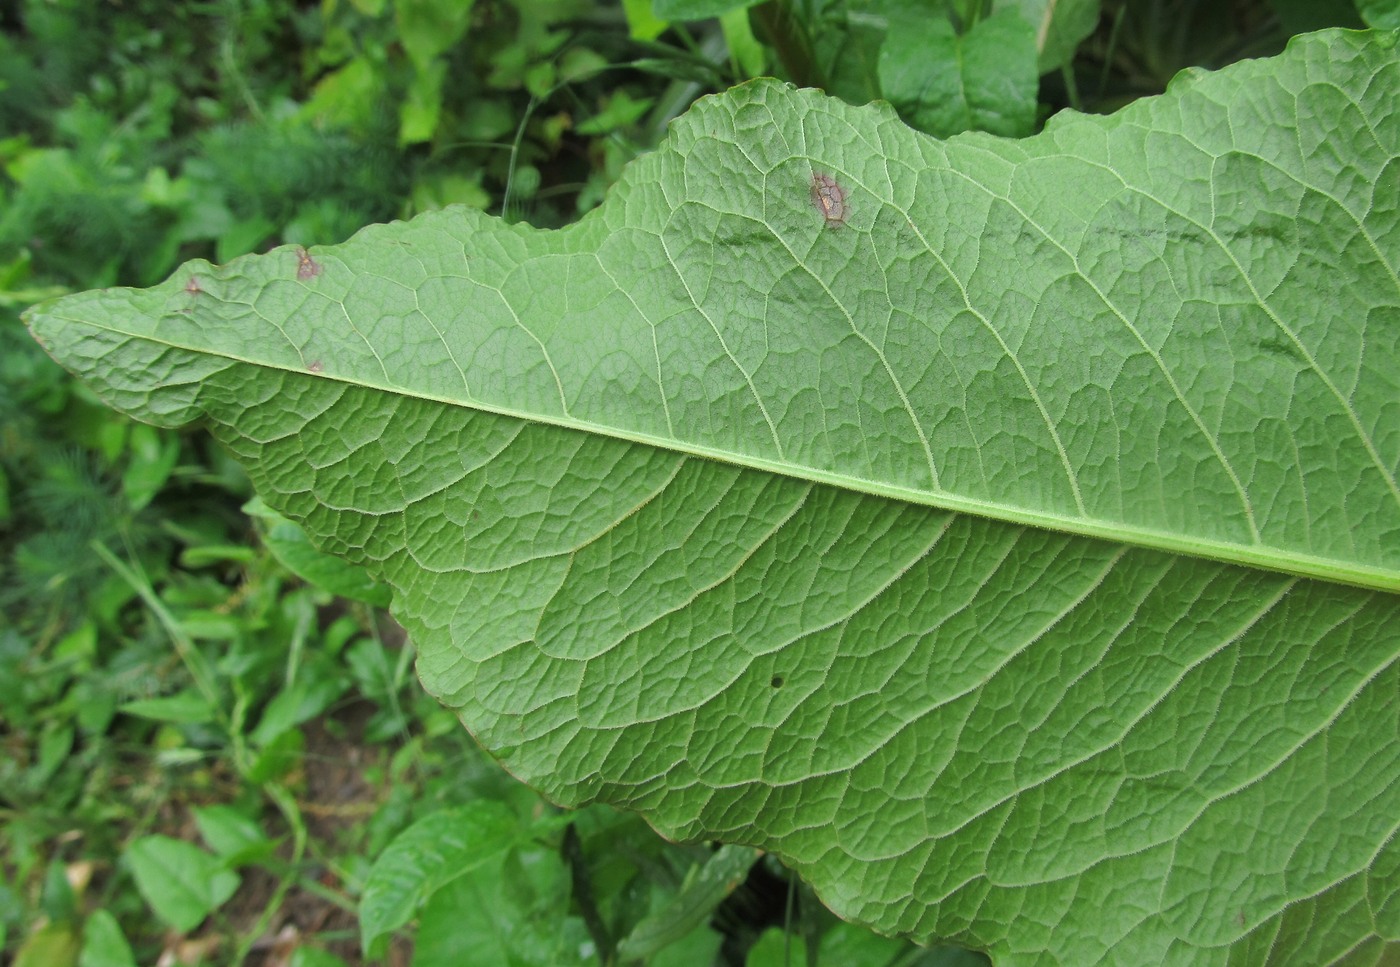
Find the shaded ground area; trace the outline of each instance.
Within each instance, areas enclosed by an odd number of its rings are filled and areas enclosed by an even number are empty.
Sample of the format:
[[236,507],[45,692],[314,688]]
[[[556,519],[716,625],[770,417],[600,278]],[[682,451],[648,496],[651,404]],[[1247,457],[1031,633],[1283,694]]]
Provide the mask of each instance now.
[[[308,845],[299,876],[295,876],[253,943],[246,962],[251,967],[285,967],[300,947],[320,948],[339,956],[351,967],[364,963],[360,951],[356,904],[336,857],[355,855],[366,839],[365,825],[387,799],[387,783],[371,784],[366,775],[387,775],[383,768],[393,749],[366,741],[362,731],[376,708],[370,702],[358,701],[332,716],[315,719],[303,727],[306,744],[300,773],[288,778],[287,786],[296,790],[296,801],[306,826]],[[241,887],[220,913],[193,936],[173,942],[166,952],[176,964],[217,950],[216,959],[224,959],[257,928],[282,884],[282,879],[264,865],[245,868]],[[407,967],[412,957],[412,943],[399,937],[379,962],[394,967]],[[283,836],[279,857],[284,864],[291,859],[291,844],[281,817],[269,806],[265,817],[269,831]],[[198,837],[191,825],[180,835],[193,839]]]

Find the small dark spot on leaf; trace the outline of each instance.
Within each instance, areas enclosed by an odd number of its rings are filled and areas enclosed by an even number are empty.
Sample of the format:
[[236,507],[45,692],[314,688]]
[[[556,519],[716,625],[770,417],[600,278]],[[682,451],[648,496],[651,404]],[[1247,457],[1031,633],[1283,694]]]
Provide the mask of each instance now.
[[822,215],[827,227],[835,228],[845,224],[848,213],[848,198],[846,190],[830,175],[814,171],[811,183],[811,202]]
[[319,373],[323,371],[323,364],[318,360],[310,362],[307,366],[307,370],[312,373]]
[[197,295],[202,294],[203,290],[197,276],[192,275],[187,281],[184,287],[184,291],[191,295]]
[[774,688],[781,688],[784,683],[784,679],[780,676],[774,675],[771,680],[771,686]]
[[771,231],[766,228],[762,230],[744,231],[735,231],[715,235],[713,245],[733,248],[748,248],[763,244],[772,238]]
[[1295,345],[1280,338],[1272,337],[1267,337],[1259,341],[1259,347],[1263,352],[1301,363],[1305,361]]
[[1223,233],[1229,239],[1249,238],[1254,239],[1265,238],[1279,242],[1286,242],[1291,241],[1290,234],[1286,226],[1261,222],[1237,228],[1228,230]]
[[299,262],[297,270],[297,277],[299,281],[307,281],[320,275],[322,271],[321,265],[313,259],[305,248],[297,247],[297,254]]
[[1236,921],[1240,928],[1244,928],[1247,924],[1247,920],[1244,911],[1239,911],[1236,917]]

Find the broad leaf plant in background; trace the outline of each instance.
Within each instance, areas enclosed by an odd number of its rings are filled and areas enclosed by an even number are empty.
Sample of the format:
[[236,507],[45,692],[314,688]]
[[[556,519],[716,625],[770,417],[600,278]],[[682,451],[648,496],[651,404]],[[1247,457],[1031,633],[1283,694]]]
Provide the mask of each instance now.
[[192,261],[155,288],[94,290],[45,303],[27,316],[35,338],[117,409],[164,427],[203,424],[245,464],[266,506],[302,525],[317,547],[362,565],[392,590],[394,612],[416,643],[422,681],[512,773],[568,806],[603,801],[639,811],[667,836],[759,846],[799,871],[835,911],[887,933],[982,948],[998,963],[1376,963],[1400,943],[1400,679],[1400,65],[1394,33],[1329,31],[1295,39],[1282,56],[1179,77],[1166,92],[1105,117],[1063,113],[1029,139],[967,133],[941,142],[908,127],[887,104],[860,107],[768,80],[697,102],[580,223],[547,232],[459,208],[365,229],[341,246],[278,249],[218,266]]

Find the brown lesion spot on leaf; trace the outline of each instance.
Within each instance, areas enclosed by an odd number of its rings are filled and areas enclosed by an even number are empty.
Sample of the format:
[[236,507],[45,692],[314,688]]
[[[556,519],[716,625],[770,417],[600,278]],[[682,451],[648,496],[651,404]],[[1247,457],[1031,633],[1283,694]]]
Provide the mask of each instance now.
[[811,199],[813,206],[822,214],[826,227],[837,228],[846,223],[848,212],[848,195],[846,189],[829,174],[814,171],[811,183]]
[[323,370],[323,364],[318,360],[313,360],[306,366],[309,373],[321,373]]
[[311,256],[305,248],[299,246],[296,251],[298,257],[297,280],[302,281],[307,281],[320,275],[323,267],[315,260]]
[[198,295],[203,293],[203,289],[197,276],[191,274],[184,287],[184,291],[191,295]]

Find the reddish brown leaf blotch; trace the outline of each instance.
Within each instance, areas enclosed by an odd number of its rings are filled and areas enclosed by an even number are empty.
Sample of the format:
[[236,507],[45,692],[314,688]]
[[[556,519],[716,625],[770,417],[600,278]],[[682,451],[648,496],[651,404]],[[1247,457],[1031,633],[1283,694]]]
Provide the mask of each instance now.
[[320,264],[313,259],[303,246],[296,249],[299,262],[297,272],[297,278],[301,281],[306,281],[319,275],[322,270]]
[[834,228],[845,224],[848,212],[847,191],[831,175],[819,172],[813,172],[811,184],[811,197],[813,205],[823,216],[826,226]]
[[195,295],[201,294],[203,290],[199,282],[198,277],[192,275],[185,284],[184,289],[188,294]]

